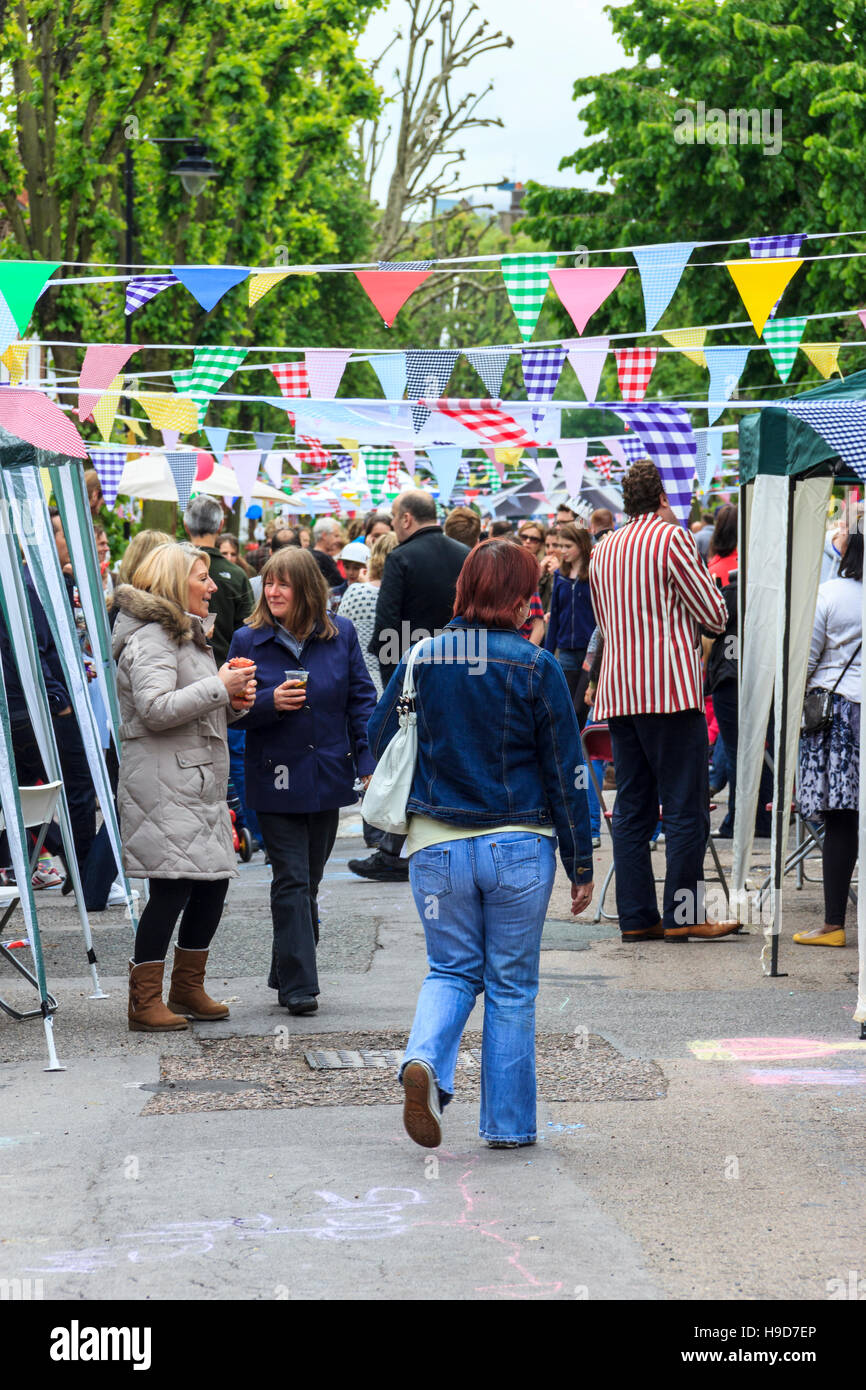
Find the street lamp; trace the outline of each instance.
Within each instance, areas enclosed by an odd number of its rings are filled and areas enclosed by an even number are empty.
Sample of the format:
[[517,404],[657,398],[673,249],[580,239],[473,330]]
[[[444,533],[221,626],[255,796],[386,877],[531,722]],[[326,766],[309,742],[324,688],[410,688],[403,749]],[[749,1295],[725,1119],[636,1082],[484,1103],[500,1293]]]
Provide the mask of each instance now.
[[218,169],[206,156],[205,146],[198,142],[189,142],[184,156],[171,171],[172,174],[178,176],[186,193],[193,198],[202,192],[207,182],[218,177]]

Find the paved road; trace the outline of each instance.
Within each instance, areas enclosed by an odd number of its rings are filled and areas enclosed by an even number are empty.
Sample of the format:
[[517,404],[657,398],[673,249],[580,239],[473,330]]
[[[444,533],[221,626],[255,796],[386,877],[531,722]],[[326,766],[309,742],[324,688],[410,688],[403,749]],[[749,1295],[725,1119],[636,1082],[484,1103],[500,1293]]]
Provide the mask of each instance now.
[[0,1278],[42,1279],[44,1298],[424,1298],[472,1300],[827,1298],[831,1280],[864,1274],[862,1129],[866,1107],[866,1060],[853,1023],[855,952],[796,949],[787,938],[797,927],[820,919],[819,887],[789,892],[780,980],[761,976],[757,935],[711,943],[622,945],[614,924],[569,921],[567,883],[558,878],[544,936],[538,1017],[540,1070],[548,1098],[539,1103],[539,1145],[526,1151],[489,1151],[477,1137],[477,1081],[468,1049],[461,1093],[447,1112],[444,1147],[433,1156],[407,1140],[391,1071],[314,1072],[303,1059],[309,1047],[396,1047],[405,1038],[425,963],[422,932],[406,887],[358,882],[344,866],[362,848],[356,814],[346,814],[322,892],[321,1009],[313,1019],[290,1019],[263,982],[269,949],[268,874],[260,856],[240,871],[212,955],[214,993],[231,1001],[231,1020],[161,1040],[125,1031],[125,977],[131,927],[119,911],[93,919],[106,1000],[90,1000],[74,911],[50,893],[38,898],[50,981],[61,1002],[55,1029],[65,1073],[46,1074],[40,1025],[0,1019],[0,1176],[8,1195],[0,1251]]

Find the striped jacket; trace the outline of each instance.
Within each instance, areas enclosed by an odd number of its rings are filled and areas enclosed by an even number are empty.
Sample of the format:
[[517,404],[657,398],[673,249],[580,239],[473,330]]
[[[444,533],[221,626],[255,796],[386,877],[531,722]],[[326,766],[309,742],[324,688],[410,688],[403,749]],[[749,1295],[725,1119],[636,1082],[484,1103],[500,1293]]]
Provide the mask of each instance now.
[[701,661],[700,627],[719,634],[726,628],[727,611],[720,593],[699,556],[693,536],[683,527],[668,523],[647,512],[610,535],[592,550],[589,575],[593,606],[605,642],[595,702],[596,719],[602,720],[617,716],[656,713],[671,713],[704,707]]

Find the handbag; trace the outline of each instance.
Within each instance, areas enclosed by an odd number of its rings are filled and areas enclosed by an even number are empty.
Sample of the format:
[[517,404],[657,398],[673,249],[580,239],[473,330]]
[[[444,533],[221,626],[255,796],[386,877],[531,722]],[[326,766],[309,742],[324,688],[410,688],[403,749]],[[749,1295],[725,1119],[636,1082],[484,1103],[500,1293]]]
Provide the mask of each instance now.
[[399,726],[380,759],[364,794],[362,812],[364,820],[374,827],[391,834],[404,835],[408,833],[407,805],[417,762],[417,721],[413,672],[415,661],[423,645],[423,640],[412,649],[408,657],[402,692],[397,702]]
[[801,725],[801,734],[808,735],[823,733],[831,727],[833,720],[833,697],[838,686],[862,646],[862,641],[849,658],[831,690],[817,687],[807,693],[804,700]]

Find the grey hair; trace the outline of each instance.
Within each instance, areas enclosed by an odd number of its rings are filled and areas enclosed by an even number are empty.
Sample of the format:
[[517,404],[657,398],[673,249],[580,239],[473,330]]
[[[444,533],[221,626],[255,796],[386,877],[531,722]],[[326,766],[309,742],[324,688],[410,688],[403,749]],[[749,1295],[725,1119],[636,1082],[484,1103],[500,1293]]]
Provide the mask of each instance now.
[[220,531],[223,523],[223,509],[216,499],[201,493],[191,501],[184,512],[183,519],[184,525],[190,536],[199,537],[216,534]]
[[331,517],[323,517],[316,521],[313,527],[313,538],[317,541],[331,530],[341,530],[339,523]]

